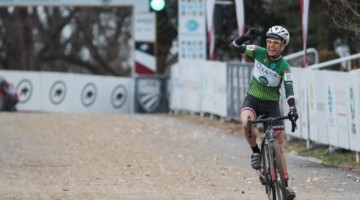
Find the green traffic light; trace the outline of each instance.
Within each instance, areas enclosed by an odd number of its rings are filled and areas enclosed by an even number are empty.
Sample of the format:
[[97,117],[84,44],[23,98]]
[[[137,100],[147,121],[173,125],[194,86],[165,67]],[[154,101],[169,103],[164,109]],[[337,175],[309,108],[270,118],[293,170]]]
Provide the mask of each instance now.
[[166,4],[165,0],[150,0],[150,6],[152,10],[156,11],[160,11],[164,9]]

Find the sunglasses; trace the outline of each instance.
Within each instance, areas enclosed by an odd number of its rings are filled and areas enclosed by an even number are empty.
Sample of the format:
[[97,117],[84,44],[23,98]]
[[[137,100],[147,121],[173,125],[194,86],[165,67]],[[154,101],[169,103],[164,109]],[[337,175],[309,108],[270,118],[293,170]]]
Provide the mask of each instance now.
[[279,40],[266,39],[266,43],[269,44],[280,45],[281,43],[281,41]]

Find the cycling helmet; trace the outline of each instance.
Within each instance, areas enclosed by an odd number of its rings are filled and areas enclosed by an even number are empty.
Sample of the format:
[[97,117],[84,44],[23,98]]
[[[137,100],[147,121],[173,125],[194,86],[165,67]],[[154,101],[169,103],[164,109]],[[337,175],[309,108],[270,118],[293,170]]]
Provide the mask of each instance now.
[[283,43],[286,45],[288,44],[290,39],[290,35],[288,31],[284,27],[280,26],[274,26],[270,28],[269,29],[266,34],[267,37],[276,37],[280,39],[282,39]]

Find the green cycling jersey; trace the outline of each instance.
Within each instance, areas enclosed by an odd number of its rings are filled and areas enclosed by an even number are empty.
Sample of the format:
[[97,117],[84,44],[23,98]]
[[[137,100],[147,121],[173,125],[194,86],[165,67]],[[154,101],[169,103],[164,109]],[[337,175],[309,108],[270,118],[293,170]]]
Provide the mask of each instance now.
[[285,93],[287,100],[294,98],[293,85],[291,73],[290,66],[285,59],[281,57],[276,60],[271,60],[266,49],[259,46],[253,45],[237,45],[234,41],[230,45],[231,48],[250,57],[254,58],[254,69],[252,79],[248,90],[248,94],[257,98],[261,100],[274,101],[279,101],[281,83],[284,82]]

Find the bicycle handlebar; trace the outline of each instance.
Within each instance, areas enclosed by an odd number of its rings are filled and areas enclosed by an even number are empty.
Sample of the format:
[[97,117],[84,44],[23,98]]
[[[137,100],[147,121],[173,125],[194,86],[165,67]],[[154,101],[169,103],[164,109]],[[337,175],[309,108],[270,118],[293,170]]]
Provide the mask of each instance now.
[[[285,119],[289,119],[289,117],[287,116],[271,117],[263,119],[259,119],[251,120],[250,116],[248,116],[247,123],[248,135],[250,139],[252,134],[251,131],[251,126],[252,124],[263,123],[268,123],[276,121],[284,120]],[[294,132],[297,127],[296,123],[295,121],[291,121],[292,125],[291,131]]]

